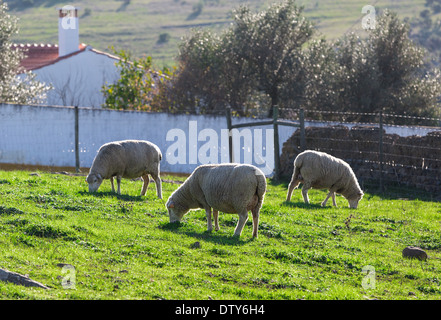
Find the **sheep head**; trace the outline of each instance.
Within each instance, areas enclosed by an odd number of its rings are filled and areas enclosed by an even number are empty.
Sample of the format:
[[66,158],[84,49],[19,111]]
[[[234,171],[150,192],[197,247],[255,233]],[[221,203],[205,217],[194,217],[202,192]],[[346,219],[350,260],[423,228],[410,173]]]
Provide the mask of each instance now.
[[91,193],[97,191],[101,184],[103,180],[102,176],[100,174],[96,174],[92,173],[87,176],[86,181],[89,185],[89,192]]
[[189,209],[182,207],[184,206],[179,205],[173,201],[174,200],[169,199],[166,204],[167,210],[168,210],[170,223],[181,221],[182,217],[189,211]]
[[361,200],[364,194],[362,193],[364,192],[358,192],[356,196],[350,199],[348,199],[349,207],[353,209],[356,209],[358,206],[359,201]]

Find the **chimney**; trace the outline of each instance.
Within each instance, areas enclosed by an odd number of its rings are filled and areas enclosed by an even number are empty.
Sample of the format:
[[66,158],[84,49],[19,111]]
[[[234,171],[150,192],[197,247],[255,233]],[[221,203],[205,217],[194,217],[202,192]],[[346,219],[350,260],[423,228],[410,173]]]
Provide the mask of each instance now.
[[59,57],[61,57],[70,54],[79,50],[79,29],[78,8],[68,5],[58,8],[59,12],[58,32],[59,42],[58,44],[59,48]]

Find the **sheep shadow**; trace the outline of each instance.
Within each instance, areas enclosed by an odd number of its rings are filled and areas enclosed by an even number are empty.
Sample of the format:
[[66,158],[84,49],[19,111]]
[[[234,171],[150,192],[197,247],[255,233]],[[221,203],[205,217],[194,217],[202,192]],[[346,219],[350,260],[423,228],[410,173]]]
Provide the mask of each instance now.
[[188,224],[180,222],[175,222],[171,223],[167,222],[159,225],[159,229],[170,231],[179,234],[183,234],[196,239],[221,245],[227,245],[232,246],[243,245],[248,243],[254,241],[254,238],[244,237],[244,232],[240,238],[232,235],[230,236],[226,236],[222,234],[217,234],[214,230],[210,232],[209,231],[199,232],[192,230],[186,230],[184,229]]
[[144,201],[145,195],[144,197],[139,195],[137,196],[126,195],[124,194],[119,195],[116,193],[112,191],[98,191],[90,193],[91,192],[85,191],[79,191],[78,194],[83,195],[81,196],[88,195],[98,198],[111,198],[116,197],[118,200],[135,202],[136,201],[140,202]]
[[320,204],[310,203],[308,204],[302,201],[292,202],[294,201],[283,201],[281,205],[285,207],[289,207],[305,209],[327,209],[332,208],[328,205],[324,207]]

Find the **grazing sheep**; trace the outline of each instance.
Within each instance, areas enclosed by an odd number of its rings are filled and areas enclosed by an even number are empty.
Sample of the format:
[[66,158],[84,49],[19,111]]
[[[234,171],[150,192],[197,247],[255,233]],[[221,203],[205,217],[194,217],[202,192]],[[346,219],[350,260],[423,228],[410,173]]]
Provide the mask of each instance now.
[[248,211],[251,210],[253,218],[253,237],[257,237],[258,231],[259,212],[263,202],[266,189],[266,180],[262,171],[254,166],[243,164],[210,164],[197,167],[184,183],[170,196],[166,204],[169,214],[170,222],[180,221],[185,214],[191,209],[195,209],[200,208],[205,209],[207,218],[208,231],[212,230],[211,212],[213,208],[213,214],[215,225],[215,231],[219,230],[218,215],[218,210],[227,213],[238,213],[239,219],[234,232],[234,236],[240,236],[243,228],[248,218]]
[[160,161],[162,158],[161,150],[154,144],[148,141],[138,140],[127,140],[123,141],[117,141],[104,144],[99,150],[93,162],[86,180],[89,185],[89,192],[96,192],[104,179],[110,179],[113,193],[115,191],[114,186],[113,179],[116,175],[117,183],[117,193],[121,195],[120,186],[121,178],[127,178],[131,179],[135,178],[142,177],[143,181],[143,186],[141,192],[141,196],[145,196],[149,182],[149,173],[156,183],[157,195],[162,200],[162,189],[160,175]]
[[302,193],[305,203],[309,203],[309,199],[307,193],[310,188],[323,189],[328,189],[329,193],[321,205],[325,206],[329,198],[332,197],[333,205],[336,206],[335,193],[341,194],[348,200],[350,208],[357,208],[359,202],[363,195],[363,193],[359,186],[357,179],[350,166],[344,161],[323,152],[308,150],[299,154],[294,161],[294,171],[288,189],[287,197],[286,201],[290,201],[293,190],[302,182],[303,184]]

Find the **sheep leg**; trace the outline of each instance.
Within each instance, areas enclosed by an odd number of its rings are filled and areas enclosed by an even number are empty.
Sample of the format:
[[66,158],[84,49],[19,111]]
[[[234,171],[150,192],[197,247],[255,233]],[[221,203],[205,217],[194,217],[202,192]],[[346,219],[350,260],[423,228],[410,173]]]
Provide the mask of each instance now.
[[115,192],[114,183],[114,179],[112,176],[110,179],[112,190],[112,192]]
[[305,203],[309,204],[308,190],[310,189],[310,185],[308,184],[304,184],[302,188],[302,195]]
[[253,234],[252,236],[256,238],[258,237],[258,231],[259,217],[259,213],[260,209],[257,207],[256,207],[252,209],[253,223]]
[[219,229],[218,215],[218,211],[213,209],[213,216],[215,224],[215,231],[219,231],[220,227]]
[[240,237],[242,231],[244,226],[248,219],[248,212],[245,208],[240,214],[239,212],[239,220],[236,227],[234,232],[234,236]]
[[121,195],[121,193],[120,186],[122,177],[121,176],[117,176],[117,194],[120,195]]
[[206,210],[207,224],[207,231],[210,232],[212,231],[212,225],[211,212],[211,208],[209,207],[204,210]]
[[141,192],[141,196],[144,196],[146,193],[150,180],[149,175],[147,174],[143,176],[142,175],[143,184]]
[[333,192],[332,197],[333,204],[336,208],[337,206],[335,196],[335,192]]
[[155,181],[156,187],[157,195],[159,199],[162,199],[162,183],[159,174],[155,173],[151,173],[151,175],[154,181]]
[[288,190],[286,201],[290,201],[291,200],[291,196],[294,189],[297,188],[301,181],[302,180],[298,179],[298,175],[296,178],[295,175],[296,174],[294,174],[289,185]]
[[300,184],[300,180],[291,180],[290,184],[289,184],[287,196],[286,201],[290,201],[291,199],[292,193],[295,188]]
[[335,201],[334,198],[334,193],[333,191],[329,191],[329,193],[328,193],[326,198],[325,199],[321,204],[322,207],[326,206],[326,204],[328,200],[331,196],[333,197],[333,201]]

